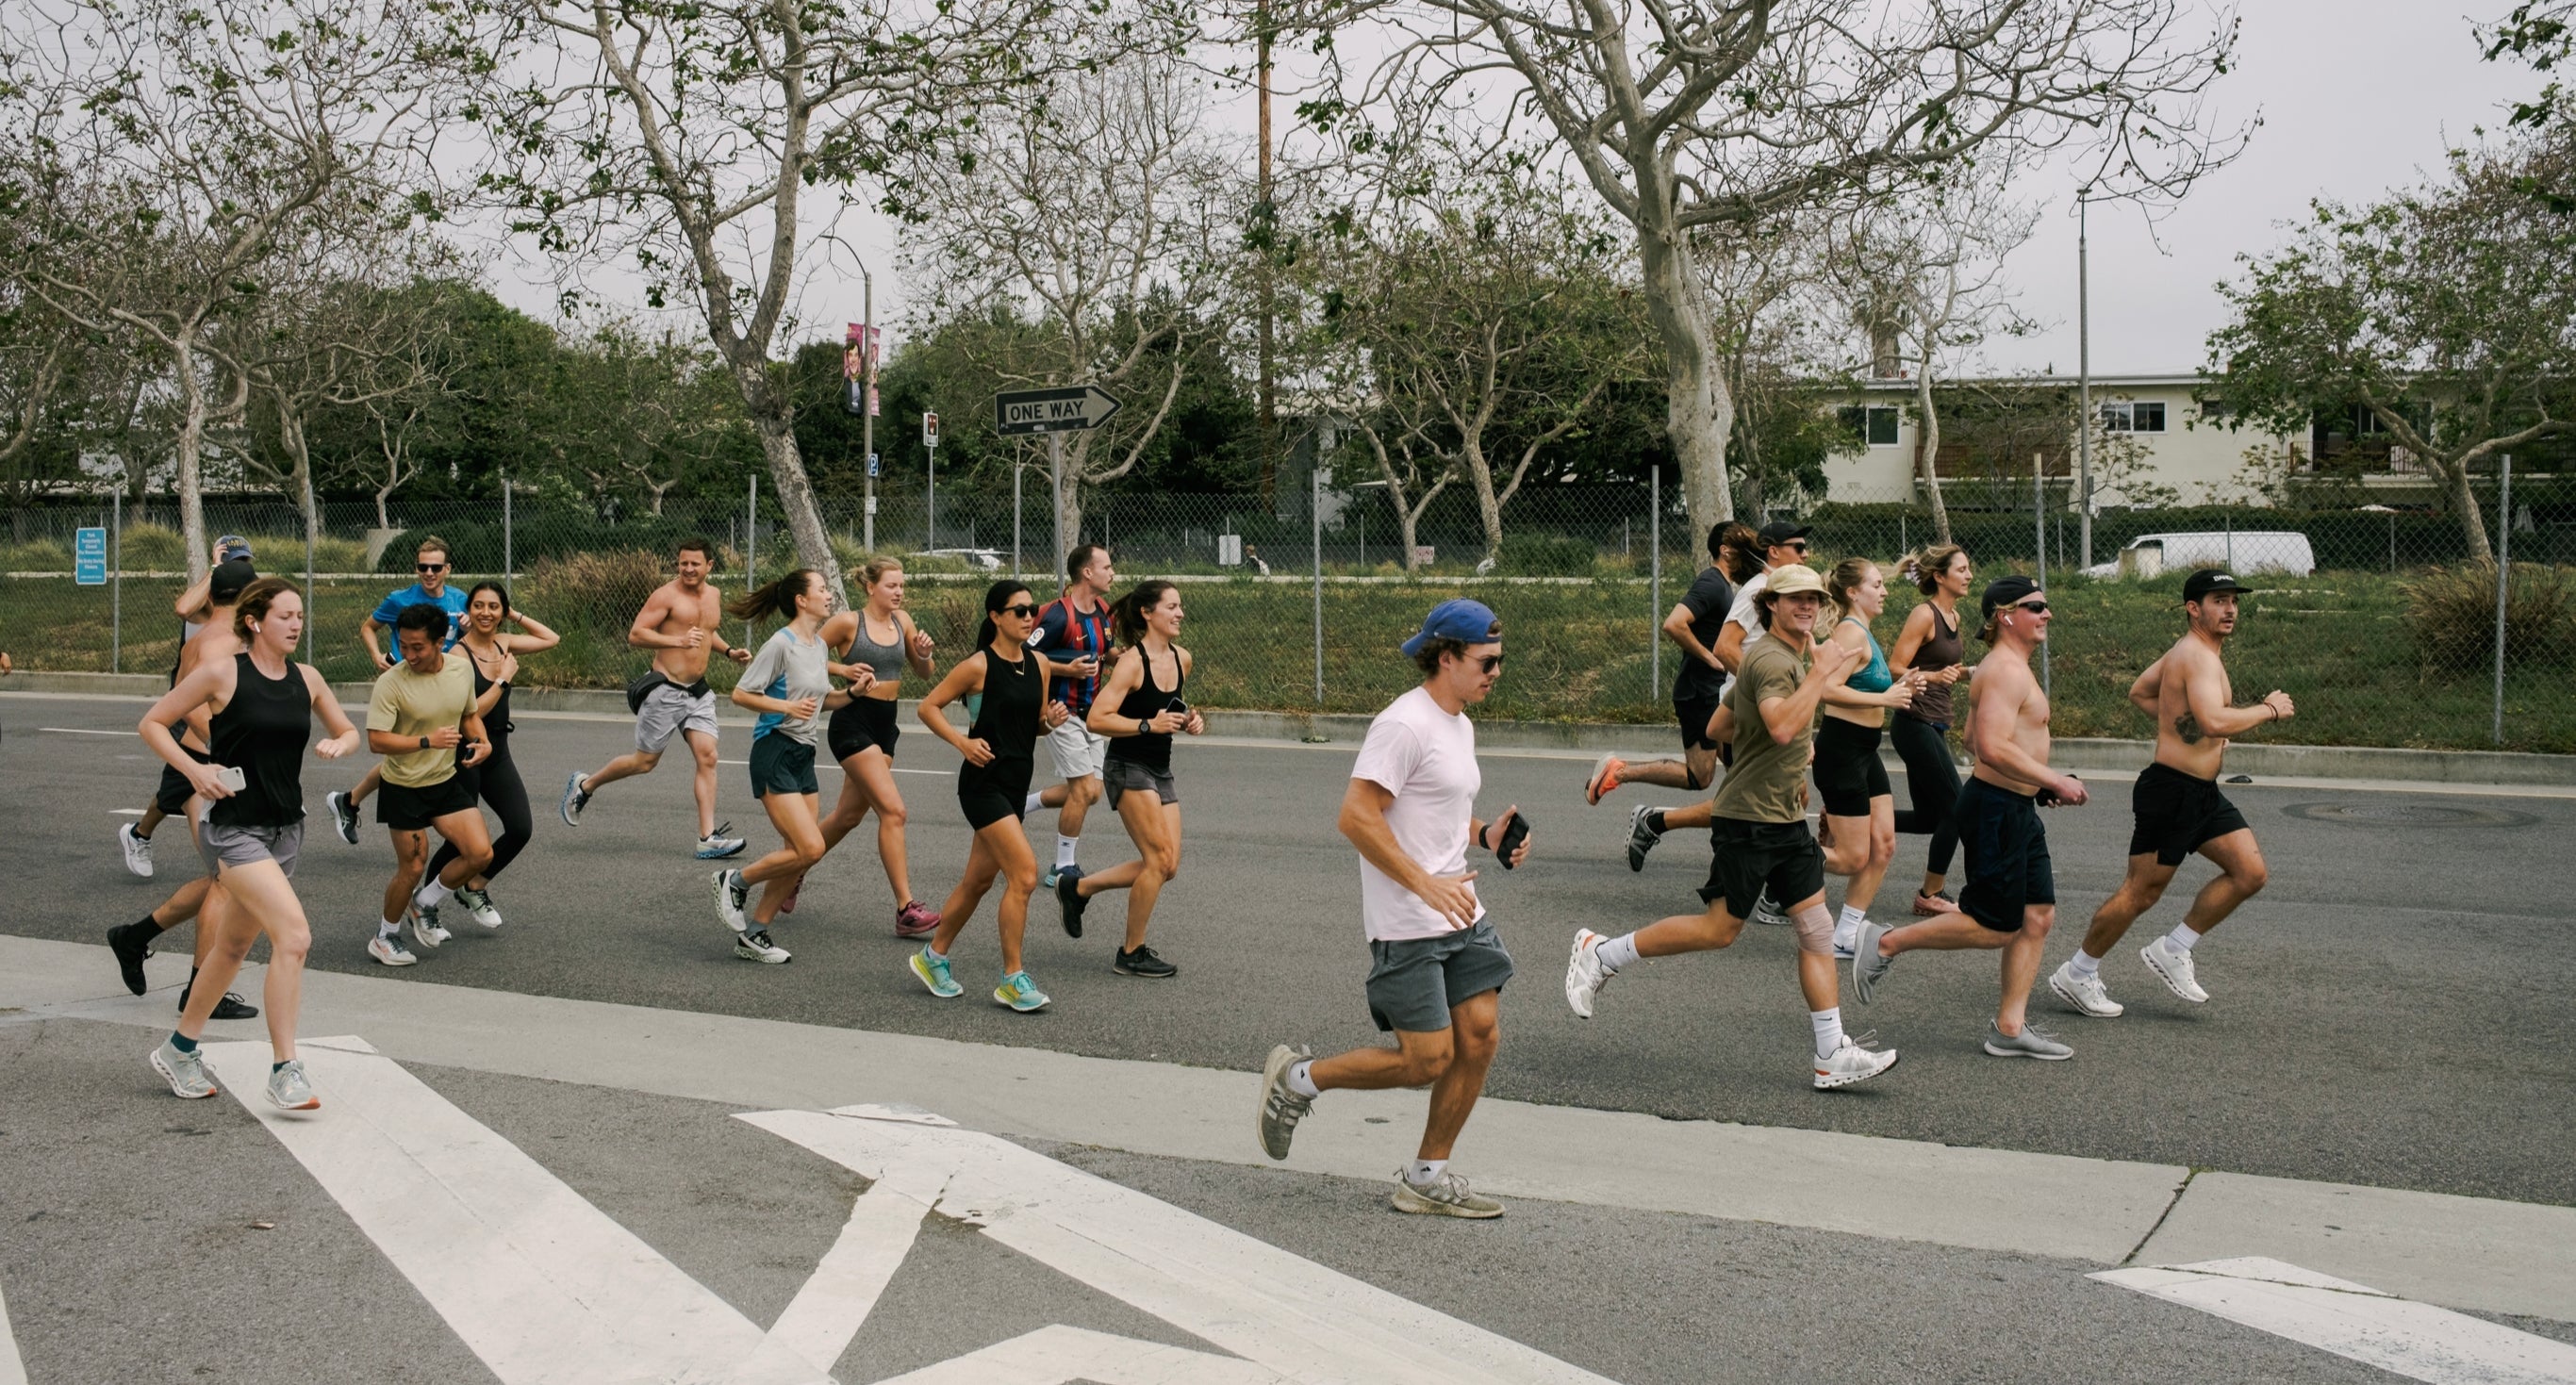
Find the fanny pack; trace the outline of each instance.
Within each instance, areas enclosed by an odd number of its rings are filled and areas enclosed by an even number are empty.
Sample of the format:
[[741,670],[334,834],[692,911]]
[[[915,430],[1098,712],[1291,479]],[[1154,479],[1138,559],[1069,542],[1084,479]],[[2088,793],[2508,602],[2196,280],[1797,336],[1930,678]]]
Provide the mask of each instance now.
[[656,668],[630,682],[626,689],[626,698],[631,714],[639,714],[644,701],[659,687],[668,686],[675,688],[684,696],[694,699],[712,691],[704,676],[685,686],[674,683]]

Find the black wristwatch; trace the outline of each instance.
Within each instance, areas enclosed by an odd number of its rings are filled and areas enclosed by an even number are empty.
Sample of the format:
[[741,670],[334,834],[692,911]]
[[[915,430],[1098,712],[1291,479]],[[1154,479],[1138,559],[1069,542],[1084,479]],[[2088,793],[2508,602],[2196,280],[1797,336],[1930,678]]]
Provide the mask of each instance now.
[[431,748],[431,740],[428,736],[424,735],[418,738],[419,744],[418,749],[425,751]]

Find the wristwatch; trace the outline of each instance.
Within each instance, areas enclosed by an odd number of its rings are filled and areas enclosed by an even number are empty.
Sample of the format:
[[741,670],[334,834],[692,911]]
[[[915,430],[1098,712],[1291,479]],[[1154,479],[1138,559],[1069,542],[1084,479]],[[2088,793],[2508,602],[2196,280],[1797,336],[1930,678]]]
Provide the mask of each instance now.
[[428,736],[424,735],[418,738],[419,744],[418,749],[425,751],[431,748],[431,741]]

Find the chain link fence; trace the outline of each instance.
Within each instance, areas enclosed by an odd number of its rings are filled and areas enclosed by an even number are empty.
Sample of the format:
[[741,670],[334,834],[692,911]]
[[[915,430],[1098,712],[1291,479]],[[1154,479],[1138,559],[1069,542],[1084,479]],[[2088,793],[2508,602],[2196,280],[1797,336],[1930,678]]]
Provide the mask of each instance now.
[[[2124,697],[2132,678],[2181,632],[2181,577],[2196,566],[2228,567],[2264,592],[2249,600],[2229,656],[2240,701],[2280,686],[2299,700],[2299,743],[2576,751],[2576,700],[2564,692],[2576,655],[2576,510],[2530,484],[2506,505],[2498,479],[2480,498],[2490,540],[2508,565],[2476,561],[2458,518],[2425,512],[2228,508],[2107,511],[2094,517],[2088,572],[2081,523],[2063,490],[1951,494],[1950,527],[1985,579],[2009,570],[2044,576],[2056,611],[2047,663],[2060,735],[2140,737],[2150,730]],[[1414,681],[1395,647],[1435,600],[1473,594],[1504,616],[1513,660],[1486,713],[1527,719],[1663,723],[1677,652],[1659,625],[1706,558],[1670,487],[1526,488],[1501,508],[1497,543],[1468,490],[1452,487],[1406,520],[1386,488],[1302,479],[1274,495],[1088,494],[1073,537],[1110,545],[1122,580],[1166,576],[1182,584],[1197,704],[1228,708],[1371,713]],[[368,677],[359,625],[388,591],[410,583],[416,541],[433,532],[450,543],[457,584],[503,579],[517,605],[560,630],[563,646],[527,663],[523,683],[616,687],[645,666],[624,632],[681,538],[705,537],[719,549],[717,581],[729,591],[793,566],[795,549],[773,499],[750,485],[741,499],[573,509],[527,499],[403,503],[325,504],[309,545],[298,509],[284,501],[207,504],[208,533],[248,536],[262,571],[311,578],[311,657],[336,680]],[[175,663],[178,627],[170,606],[185,578],[173,503],[54,505],[19,510],[0,549],[0,644],[26,669],[164,672]],[[852,570],[873,551],[905,559],[913,613],[950,661],[971,637],[986,581],[1016,574],[1051,596],[1056,544],[1042,476],[1021,493],[980,488],[883,496],[872,518],[857,497],[829,497],[821,507],[840,562]],[[1892,574],[1896,559],[1933,539],[1929,510],[1895,497],[1807,508],[1818,568],[1858,555],[1890,569],[1891,602],[1876,629],[1887,643],[1918,596]],[[77,529],[111,531],[104,582],[76,581]]]

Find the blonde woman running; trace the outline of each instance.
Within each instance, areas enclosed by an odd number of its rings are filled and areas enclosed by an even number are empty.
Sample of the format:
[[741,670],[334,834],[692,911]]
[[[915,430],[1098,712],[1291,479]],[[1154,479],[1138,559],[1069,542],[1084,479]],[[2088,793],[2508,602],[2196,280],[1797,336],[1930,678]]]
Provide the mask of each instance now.
[[1205,719],[1183,701],[1182,692],[1193,665],[1190,653],[1175,643],[1184,615],[1179,589],[1169,581],[1145,580],[1111,608],[1119,645],[1126,647],[1088,713],[1088,729],[1109,739],[1103,776],[1106,796],[1140,852],[1139,858],[1095,875],[1065,874],[1055,887],[1068,934],[1079,938],[1083,912],[1090,897],[1115,888],[1130,890],[1124,939],[1112,963],[1118,974],[1153,979],[1170,979],[1178,970],[1146,946],[1146,933],[1161,889],[1177,874],[1181,852],[1181,809],[1169,762],[1173,733],[1203,734]]
[[842,650],[845,662],[832,664],[829,671],[851,681],[852,699],[832,714],[826,730],[827,748],[846,776],[832,811],[819,825],[826,853],[836,847],[872,810],[876,813],[879,857],[898,906],[894,931],[898,938],[924,937],[936,930],[939,915],[910,892],[906,834],[908,810],[892,776],[891,763],[899,736],[897,702],[906,670],[934,677],[932,637],[918,629],[905,608],[905,572],[893,559],[879,558],[862,568],[864,603],[860,609],[838,613],[824,623],[820,633],[826,648]]
[[[319,1107],[294,1047],[302,967],[310,948],[310,928],[291,882],[303,833],[302,758],[317,713],[331,734],[316,749],[323,759],[341,759],[359,748],[361,736],[318,671],[291,658],[304,630],[303,604],[298,589],[281,579],[265,577],[246,588],[234,611],[235,631],[248,647],[230,660],[202,663],[150,709],[137,727],[146,746],[189,779],[194,792],[210,803],[198,846],[216,880],[200,926],[220,920],[217,939],[175,1032],[150,1054],[150,1062],[181,1098],[202,1099],[219,1091],[204,1071],[197,1043],[213,1010],[234,979],[256,935],[266,933],[272,949],[263,994],[274,1059],[265,1093],[280,1108],[303,1111]],[[196,761],[178,744],[171,729],[199,707],[211,708],[208,762]]]
[[1847,558],[1835,565],[1826,578],[1827,598],[1837,618],[1826,641],[1860,653],[1866,661],[1845,682],[1826,688],[1815,743],[1813,773],[1828,827],[1825,871],[1847,878],[1846,894],[1832,938],[1836,956],[1848,960],[1893,856],[1895,831],[1892,786],[1878,751],[1888,709],[1911,706],[1922,677],[1916,671],[1895,675],[1869,627],[1884,611],[1887,587],[1879,567],[1866,559]]

